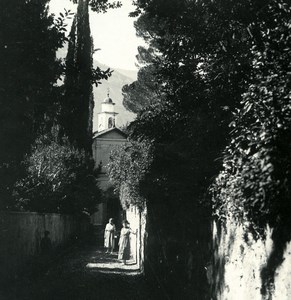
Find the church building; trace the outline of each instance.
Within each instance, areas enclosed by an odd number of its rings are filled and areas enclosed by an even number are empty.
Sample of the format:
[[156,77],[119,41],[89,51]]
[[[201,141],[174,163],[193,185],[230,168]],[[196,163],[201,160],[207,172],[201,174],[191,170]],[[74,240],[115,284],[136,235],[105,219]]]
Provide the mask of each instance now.
[[125,218],[129,221],[131,229],[137,233],[130,236],[130,253],[131,257],[140,268],[142,268],[144,254],[142,249],[144,249],[144,242],[146,223],[145,213],[141,213],[138,208],[132,205],[124,211],[122,208],[120,202],[119,196],[115,195],[107,173],[106,166],[108,164],[111,151],[116,146],[128,143],[127,136],[124,132],[115,126],[118,113],[115,112],[115,104],[108,94],[101,104],[101,112],[98,113],[98,131],[93,134],[92,150],[96,169],[97,167],[100,171],[98,178],[99,187],[102,189],[104,201],[98,205],[98,211],[91,216],[91,222],[97,230],[96,231],[97,235],[96,238],[103,246],[103,236],[105,224],[108,222],[109,218],[113,218],[118,231],[121,227],[121,221]]
[[105,196],[105,201],[98,206],[98,211],[92,215],[91,220],[93,224],[98,226],[103,225],[112,217],[117,221],[121,218],[122,211],[120,206],[118,197],[114,195],[112,186],[110,183],[106,170],[106,166],[109,160],[110,152],[115,146],[123,144],[127,142],[127,138],[126,134],[116,127],[115,127],[117,115],[118,115],[115,111],[115,104],[111,98],[110,99],[109,92],[101,104],[101,112],[98,113],[98,131],[93,134],[92,152],[95,163],[95,167],[99,169],[100,173],[98,179],[99,185]]

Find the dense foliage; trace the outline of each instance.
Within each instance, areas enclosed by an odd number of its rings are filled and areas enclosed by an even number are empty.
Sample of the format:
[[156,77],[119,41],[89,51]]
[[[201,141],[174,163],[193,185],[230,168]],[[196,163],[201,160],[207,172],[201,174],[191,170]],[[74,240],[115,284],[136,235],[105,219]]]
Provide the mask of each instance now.
[[111,151],[107,168],[110,178],[114,185],[115,191],[119,196],[123,208],[126,209],[131,204],[136,205],[142,209],[145,205],[145,200],[142,196],[141,187],[142,182],[145,178],[145,176],[149,171],[149,167],[151,166],[152,158],[152,144],[148,141],[125,143],[124,145],[117,147]]
[[97,185],[96,174],[92,174],[94,163],[84,151],[73,147],[69,142],[67,138],[63,138],[61,142],[58,139],[58,127],[53,127],[51,133],[43,135],[36,140],[32,149],[31,155],[27,156],[24,162],[27,171],[27,175],[16,183],[16,187],[14,192],[15,202],[15,208],[22,210],[26,210],[42,212],[77,213],[91,213],[95,211],[98,201],[100,201],[100,191]]
[[[123,89],[125,106],[140,113],[129,129],[131,140],[150,139],[154,145],[152,164],[142,184],[148,188],[139,189],[148,201],[150,222],[155,236],[160,231],[159,240],[161,256],[165,256],[166,238],[171,238],[183,244],[197,242],[203,247],[203,237],[195,227],[204,227],[207,233],[207,219],[213,213],[222,220],[230,216],[239,221],[246,221],[260,234],[267,223],[273,227],[274,252],[261,276],[267,282],[282,259],[284,245],[290,238],[289,222],[290,210],[290,115],[289,72],[290,64],[290,9],[286,0],[278,0],[268,4],[263,1],[219,1],[137,0],[137,10],[131,14],[139,17],[136,27],[139,36],[143,37],[148,44],[151,55],[140,73],[146,75],[133,84]],[[140,90],[145,96],[145,101],[140,101],[137,96]],[[153,97],[153,102],[146,99],[152,93],[163,96]],[[195,284],[204,286],[200,275]],[[202,265],[207,263],[207,256],[201,259]],[[158,254],[153,253],[148,257],[157,258]],[[212,196],[207,192],[211,185]],[[199,249],[207,255],[207,249]],[[201,292],[197,297],[202,300]],[[146,72],[150,68],[155,72]]]
[[122,89],[123,99],[123,104],[127,110],[137,113],[143,110],[147,107],[158,102],[162,98],[162,94],[160,91],[160,86],[156,79],[157,71],[157,67],[153,63],[155,55],[153,48],[146,49],[146,48],[140,46],[138,49],[139,54],[137,56],[138,61],[142,67],[139,70],[137,76],[137,80],[130,84],[124,85]]
[[[219,171],[220,163],[217,159],[226,145],[229,131],[228,125],[232,117],[231,110],[241,102],[241,93],[247,88],[247,80],[251,72],[251,42],[248,38],[247,24],[255,17],[255,7],[247,3],[224,3],[213,1],[173,1],[169,3],[164,1],[137,1],[137,12],[140,16],[136,24],[137,31],[149,44],[151,56],[147,56],[146,66],[140,70],[151,68],[155,71],[151,73],[143,72],[146,76],[132,85],[132,89],[124,88],[125,104],[131,105],[130,101],[136,101],[136,94],[140,89],[140,85],[151,93],[162,96],[153,98],[153,102],[145,101],[144,107],[135,109],[140,112],[137,119],[131,126],[131,139],[147,138],[154,141],[156,147],[155,158],[149,175],[160,196],[152,198],[162,198],[173,207],[184,207],[177,216],[177,223],[183,216],[184,212],[190,220],[200,213],[196,206],[203,201],[204,205],[200,207],[210,207],[210,199],[205,196],[212,179]],[[155,82],[152,86],[146,82]],[[249,11],[246,17],[244,11]]]
[[[121,2],[119,1],[100,0],[86,0],[84,1],[88,7],[89,4],[92,10],[93,11],[99,13],[101,12],[105,13],[108,9],[115,8],[117,8],[121,6]],[[74,3],[78,3],[83,2],[83,0],[70,0]]]
[[[83,211],[93,212],[100,194],[97,188],[91,154],[93,100],[92,91],[92,84],[98,85],[100,79],[107,79],[111,72],[92,68],[92,57],[93,49],[89,23],[88,6],[98,12],[120,6],[118,2],[111,4],[106,1],[82,0],[78,1],[78,7],[69,38],[66,37],[66,21],[72,14],[66,10],[57,16],[48,14],[48,0],[36,0],[24,1],[15,0],[1,2],[0,17],[0,57],[0,73],[1,129],[0,171],[1,181],[0,192],[1,202],[0,209],[36,210],[43,212],[60,212],[75,213]],[[66,62],[56,59],[56,52],[69,40],[69,48]],[[58,80],[65,74],[65,86],[57,86]],[[59,127],[58,137],[50,135],[55,126]]]
[[[137,109],[140,113],[137,120],[132,126],[132,138],[139,138],[146,137],[154,140],[158,144],[165,145],[164,149],[171,149],[176,148],[176,155],[184,158],[187,171],[181,171],[179,178],[183,184],[189,181],[190,194],[202,200],[212,178],[218,171],[219,163],[215,162],[226,145],[229,131],[228,125],[232,117],[231,110],[238,105],[241,100],[241,93],[247,88],[247,80],[251,70],[251,42],[248,38],[247,24],[255,17],[255,8],[248,3],[242,4],[219,3],[211,1],[171,1],[170,5],[164,1],[137,1],[138,8],[143,11],[136,24],[139,35],[143,37],[156,54],[142,70],[150,67],[154,69],[154,73],[149,73],[146,78],[134,83],[136,87],[134,91],[138,92],[140,84],[151,92],[156,92],[152,86],[143,84],[147,81],[158,83],[158,94],[163,96],[153,103],[145,103],[144,109]],[[130,89],[125,95],[125,103],[130,104],[129,100],[136,101],[135,93]],[[158,169],[161,177],[171,173],[171,164],[164,162],[166,169]],[[247,16],[243,14],[246,10],[250,10]],[[168,188],[173,188],[170,183]]]
[[58,21],[48,14],[47,6],[48,0],[42,0],[20,1],[19,0],[9,1],[3,0],[0,5],[0,102],[1,106],[0,119],[0,138],[1,142],[0,153],[0,187],[1,209],[9,207],[14,183],[20,177],[23,170],[20,163],[26,153],[30,151],[30,147],[37,135],[40,129],[46,121],[48,116],[53,115],[55,111],[56,89],[54,85],[63,70],[61,62],[56,59],[56,50],[61,47],[65,41],[65,15],[59,16]]
[[[258,229],[263,228],[268,223],[273,227],[279,219],[289,217],[290,209],[290,170],[291,124],[290,87],[290,77],[288,73],[291,53],[290,44],[290,7],[282,1],[267,5],[260,13],[264,18],[264,23],[259,23],[260,39],[253,37],[253,45],[251,49],[253,58],[253,73],[249,87],[243,95],[241,105],[238,109],[231,125],[233,129],[231,135],[232,139],[226,150],[224,161],[224,169],[219,175],[213,188],[215,192],[214,197],[215,205],[218,209],[218,216],[225,217],[230,214],[241,220],[251,221]],[[254,29],[254,24],[250,24],[249,28],[250,34]]]
[[[273,202],[265,197],[262,186],[271,185],[270,195],[278,194],[281,186],[285,190],[283,199],[288,194],[289,184],[285,181],[289,178],[288,167],[288,144],[290,117],[290,108],[288,71],[290,56],[290,43],[288,14],[290,13],[287,3],[281,0],[271,4],[265,5],[259,1],[252,2],[246,1],[231,2],[207,1],[178,1],[171,1],[171,5],[163,1],[147,1],[139,0],[137,12],[143,11],[137,25],[139,32],[160,55],[153,59],[151,65],[157,65],[158,73],[155,78],[158,82],[164,80],[162,89],[167,95],[164,102],[147,106],[147,112],[141,112],[133,127],[133,136],[152,136],[159,142],[175,143],[175,139],[181,143],[185,137],[192,148],[197,146],[191,157],[207,158],[212,165],[211,149],[206,148],[202,141],[206,139],[209,144],[215,138],[217,146],[226,144],[229,132],[227,126],[233,118],[229,111],[235,112],[231,143],[227,150],[224,162],[225,170],[219,179],[223,188],[228,184],[233,200],[238,203],[231,208],[241,210],[238,215],[248,213],[251,220],[259,222],[256,213],[265,215],[270,208],[267,203]],[[245,202],[254,203],[254,210],[247,209],[239,199],[244,194],[250,198]],[[272,163],[274,159],[279,163],[278,168],[286,171],[280,172],[275,171]],[[213,146],[213,150],[218,157],[223,147]],[[285,183],[274,179],[270,173],[275,172]],[[236,173],[241,168],[240,172],[250,178],[243,178]],[[226,212],[229,211],[230,207],[217,205]],[[267,205],[265,213],[257,207]],[[225,172],[234,179],[222,177]],[[221,194],[220,201],[225,203],[225,196]],[[129,92],[126,96],[135,100]],[[242,193],[242,186],[248,192]],[[203,149],[204,153],[199,153],[199,149]]]
[[[259,12],[258,17],[264,19],[256,26],[250,23],[249,30],[252,40],[252,65],[253,71],[249,87],[243,95],[241,105],[238,109],[231,124],[232,130],[230,143],[226,149],[223,164],[223,169],[217,177],[212,187],[215,214],[221,219],[230,218],[242,223],[257,236],[264,236],[266,225],[270,225],[273,230],[272,236],[274,246],[268,262],[262,271],[263,287],[262,292],[270,298],[276,269],[283,261],[283,255],[286,244],[291,238],[290,226],[291,202],[290,203],[291,177],[291,121],[290,66],[291,57],[290,38],[290,7],[286,1],[276,1],[265,6],[263,10]],[[257,36],[253,36],[252,32],[257,30]]]

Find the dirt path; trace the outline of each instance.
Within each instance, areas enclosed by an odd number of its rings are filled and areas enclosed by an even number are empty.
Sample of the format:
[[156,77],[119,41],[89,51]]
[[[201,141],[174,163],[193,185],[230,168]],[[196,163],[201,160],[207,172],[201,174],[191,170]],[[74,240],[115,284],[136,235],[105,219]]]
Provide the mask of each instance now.
[[128,265],[124,266],[117,260],[117,254],[110,255],[91,246],[81,247],[75,246],[67,253],[52,263],[49,269],[43,274],[33,278],[24,278],[9,286],[6,286],[0,295],[0,300],[89,300],[94,299],[107,300],[121,300],[126,299],[130,300],[145,299],[163,299],[163,296],[159,295],[154,287],[150,287],[132,260]]

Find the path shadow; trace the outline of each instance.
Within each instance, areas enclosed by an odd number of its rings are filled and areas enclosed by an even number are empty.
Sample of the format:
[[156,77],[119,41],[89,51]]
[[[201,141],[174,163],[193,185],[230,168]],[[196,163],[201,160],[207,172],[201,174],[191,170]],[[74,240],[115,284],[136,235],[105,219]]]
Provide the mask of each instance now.
[[116,253],[110,254],[104,253],[104,251],[97,249],[94,254],[91,258],[91,261],[86,264],[86,269],[92,271],[96,271],[102,273],[118,274],[125,275],[136,275],[141,274],[138,264],[132,259],[133,260],[128,260],[125,265],[119,260],[118,259],[118,254]]
[[139,270],[137,264],[133,261],[128,261],[128,265],[123,266],[121,262],[117,259],[117,253],[112,254],[106,254],[103,249],[91,245],[82,244],[71,247],[67,252],[51,264],[49,270],[44,274],[40,274],[34,277],[24,277],[14,281],[11,285],[7,286],[0,290],[0,300],[84,300],[94,300],[98,299],[107,300],[129,300],[138,299],[142,300],[157,299],[163,299],[158,287],[152,287]]

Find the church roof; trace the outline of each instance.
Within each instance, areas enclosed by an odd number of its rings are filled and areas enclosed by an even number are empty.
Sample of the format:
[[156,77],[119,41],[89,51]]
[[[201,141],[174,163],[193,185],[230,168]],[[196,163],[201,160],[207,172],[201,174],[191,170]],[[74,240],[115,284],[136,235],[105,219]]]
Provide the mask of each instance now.
[[107,96],[103,101],[102,103],[111,104],[115,105],[115,104],[111,98],[109,97],[109,93],[108,91]]
[[93,139],[101,137],[103,137],[108,134],[112,132],[116,132],[117,133],[124,137],[126,140],[127,136],[128,135],[123,132],[123,131],[116,127],[111,127],[113,128],[106,129],[99,132],[94,132],[93,135]]

